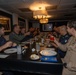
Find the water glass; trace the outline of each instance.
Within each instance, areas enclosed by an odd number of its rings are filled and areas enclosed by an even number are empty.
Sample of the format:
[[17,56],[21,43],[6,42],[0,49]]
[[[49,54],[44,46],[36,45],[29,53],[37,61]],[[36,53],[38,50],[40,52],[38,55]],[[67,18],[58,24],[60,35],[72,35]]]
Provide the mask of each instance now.
[[40,46],[39,43],[36,43],[36,48],[37,54],[40,50]]
[[17,48],[17,54],[21,54],[22,50],[21,49],[21,45],[18,45]]

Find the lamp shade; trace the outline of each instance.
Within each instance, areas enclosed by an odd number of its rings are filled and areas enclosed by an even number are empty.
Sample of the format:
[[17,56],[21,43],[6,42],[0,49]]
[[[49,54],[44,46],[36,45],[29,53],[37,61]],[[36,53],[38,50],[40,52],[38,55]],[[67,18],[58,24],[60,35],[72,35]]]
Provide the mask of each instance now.
[[33,18],[37,19],[41,19],[46,17],[47,13],[47,11],[45,10],[37,10],[33,12]]

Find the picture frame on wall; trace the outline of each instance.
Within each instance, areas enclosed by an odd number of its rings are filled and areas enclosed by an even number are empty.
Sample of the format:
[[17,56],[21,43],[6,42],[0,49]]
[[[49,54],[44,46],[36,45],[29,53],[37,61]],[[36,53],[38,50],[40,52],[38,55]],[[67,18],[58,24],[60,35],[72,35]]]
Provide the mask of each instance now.
[[5,35],[8,35],[12,30],[13,23],[12,18],[12,14],[11,14],[7,12],[1,11],[0,9],[0,23],[4,26],[5,30]]
[[0,24],[2,24],[4,26],[5,30],[5,32],[11,32],[11,22],[9,17],[1,16],[0,17]]

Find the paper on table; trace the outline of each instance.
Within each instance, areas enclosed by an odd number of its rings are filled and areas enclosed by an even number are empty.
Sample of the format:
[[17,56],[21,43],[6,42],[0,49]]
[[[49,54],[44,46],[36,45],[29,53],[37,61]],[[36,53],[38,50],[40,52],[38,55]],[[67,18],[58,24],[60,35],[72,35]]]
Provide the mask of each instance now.
[[10,55],[0,54],[0,58],[5,58],[9,56]]

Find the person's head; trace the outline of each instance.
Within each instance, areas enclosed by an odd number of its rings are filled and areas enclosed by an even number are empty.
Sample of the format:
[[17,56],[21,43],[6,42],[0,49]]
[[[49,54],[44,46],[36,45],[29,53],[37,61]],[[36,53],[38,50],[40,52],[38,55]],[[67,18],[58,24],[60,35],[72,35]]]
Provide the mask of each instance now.
[[28,30],[31,32],[34,32],[35,30],[36,29],[32,27]]
[[33,32],[34,36],[38,35],[37,34],[37,31],[36,30]]
[[21,27],[21,34],[25,34],[26,32],[26,28],[25,27]]
[[76,21],[69,21],[67,24],[67,29],[68,33],[74,36],[76,36]]
[[13,24],[13,32],[17,33],[18,35],[20,31],[20,26],[15,24],[14,26]]
[[59,27],[59,32],[62,36],[63,35],[67,34],[67,26],[63,25]]
[[3,25],[1,23],[0,25],[0,35],[4,35],[5,30]]
[[54,26],[53,30],[58,33],[59,33],[59,26]]

